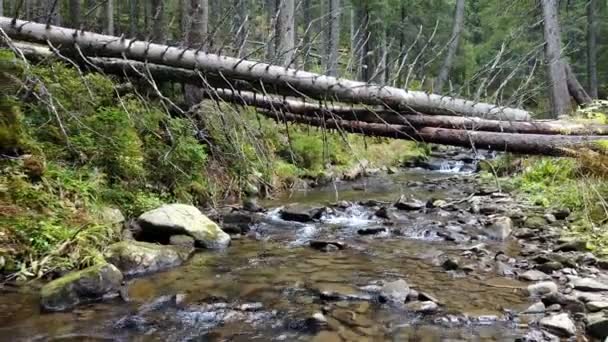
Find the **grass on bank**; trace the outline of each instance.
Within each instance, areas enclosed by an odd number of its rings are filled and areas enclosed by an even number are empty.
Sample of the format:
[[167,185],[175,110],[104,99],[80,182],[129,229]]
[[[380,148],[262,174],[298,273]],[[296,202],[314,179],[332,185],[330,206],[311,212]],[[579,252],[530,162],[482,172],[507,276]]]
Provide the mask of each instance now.
[[[81,268],[98,262],[104,247],[120,238],[120,227],[112,224],[106,214],[109,208],[118,208],[126,217],[134,217],[146,210],[175,201],[207,206],[238,199],[244,193],[270,194],[288,187],[302,177],[318,177],[328,170],[346,170],[364,158],[376,165],[397,165],[405,159],[422,154],[424,150],[414,143],[341,134],[295,125],[286,126],[258,116],[252,110],[225,104],[207,103],[194,115],[170,115],[172,104],[157,97],[148,85],[135,83],[125,86],[113,78],[97,74],[81,74],[72,68],[52,61],[38,65],[29,65],[19,60],[10,52],[0,49],[0,272],[22,279],[33,277],[52,277],[68,270]],[[179,85],[162,85],[163,93],[178,104],[182,95]]]

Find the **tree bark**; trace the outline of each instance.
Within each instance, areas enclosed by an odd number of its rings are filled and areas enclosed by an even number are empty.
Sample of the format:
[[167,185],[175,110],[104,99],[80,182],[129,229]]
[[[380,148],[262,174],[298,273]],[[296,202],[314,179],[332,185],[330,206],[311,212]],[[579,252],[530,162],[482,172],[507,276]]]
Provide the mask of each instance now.
[[11,37],[32,42],[50,42],[65,49],[76,43],[87,54],[109,57],[124,57],[136,60],[189,69],[197,69],[203,72],[220,73],[227,79],[233,80],[237,79],[264,84],[270,89],[274,87],[278,91],[296,92],[321,100],[327,99],[347,102],[362,103],[373,105],[384,105],[399,112],[422,113],[440,115],[452,115],[475,116],[508,120],[527,120],[531,117],[527,111],[432,94],[364,83],[321,75],[304,71],[207,53],[200,53],[193,49],[184,49],[146,42],[96,34],[84,31],[78,31],[52,26],[47,29],[46,25],[17,20],[13,26],[12,18],[0,17],[0,27]]
[[106,0],[105,8],[106,10],[106,17],[105,15],[106,22],[106,26],[105,30],[106,34],[110,35],[114,35],[114,7],[113,0]]
[[[207,51],[208,35],[209,9],[209,0],[190,0],[190,6],[188,10],[190,14],[190,26],[186,38],[187,45]],[[201,101],[202,99],[202,92],[199,86],[189,84],[184,85],[184,96],[186,105],[191,106]],[[199,79],[199,84],[201,83]]]
[[562,62],[565,68],[567,80],[567,85],[569,93],[575,100],[578,105],[585,105],[591,103],[592,99],[578,80],[571,67],[567,62]]
[[151,0],[152,30],[152,34],[151,41],[159,43],[164,43],[166,40],[166,30],[164,22],[165,21],[164,0]]
[[129,21],[129,33],[130,37],[136,37],[139,21],[139,12],[138,5],[139,5],[137,0],[129,0],[129,12],[130,16]]
[[597,0],[589,0],[587,7],[587,62],[588,84],[589,94],[591,98],[596,99],[598,98],[598,86],[597,63],[597,38],[598,28],[597,15],[596,13],[598,9]]
[[283,66],[288,67],[293,63],[295,48],[295,5],[294,0],[278,0],[278,11],[276,23],[276,34],[277,40],[276,55],[277,59]]
[[313,18],[312,9],[312,0],[303,0],[303,22],[302,24],[304,31],[302,39],[302,50],[303,48],[302,60],[303,70],[310,70],[311,67],[310,62],[310,54],[312,50],[312,43],[311,38],[313,35],[313,27],[314,27],[312,22]]
[[69,13],[69,25],[73,28],[80,28],[81,5],[81,1],[79,0],[70,0],[68,5]]
[[599,136],[583,136],[529,135],[524,136],[517,134],[481,132],[475,132],[463,130],[427,127],[416,130],[405,126],[368,123],[357,121],[349,121],[306,116],[261,109],[257,111],[268,117],[284,122],[292,122],[331,129],[336,129],[350,133],[417,141],[427,143],[431,143],[481,149],[493,150],[512,153],[557,156],[569,156],[582,148],[588,148],[592,149],[596,147],[594,142],[606,138]]
[[567,114],[572,110],[567,84],[566,70],[562,61],[561,54],[561,41],[557,7],[557,0],[541,0],[541,4],[543,13],[544,25],[545,53],[552,108],[552,114],[555,118],[560,115]]
[[328,48],[326,60],[327,60],[326,71],[327,75],[332,76],[338,76],[338,70],[339,47],[340,39],[340,21],[341,13],[340,0],[328,0],[329,7],[328,24],[328,31],[327,44]]
[[465,12],[465,0],[457,0],[452,31],[445,58],[435,83],[434,90],[437,93],[442,93],[445,84],[448,80],[449,76],[459,44],[460,39],[464,24]]
[[242,57],[246,52],[246,41],[249,34],[249,13],[248,2],[245,0],[234,0],[234,5],[236,13],[233,23],[233,36],[235,37],[234,42],[236,54],[237,57]]

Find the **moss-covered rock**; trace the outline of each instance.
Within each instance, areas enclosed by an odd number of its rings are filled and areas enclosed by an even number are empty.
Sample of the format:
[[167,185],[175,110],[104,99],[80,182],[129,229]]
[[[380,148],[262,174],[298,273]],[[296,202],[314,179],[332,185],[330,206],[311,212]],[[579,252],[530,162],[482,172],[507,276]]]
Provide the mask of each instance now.
[[123,241],[114,244],[109,247],[105,254],[106,260],[116,266],[126,275],[131,276],[160,271],[173,267],[178,266],[188,259],[193,250],[192,248],[179,247],[158,245],[151,243],[135,241]]
[[228,246],[230,242],[230,236],[221,230],[217,224],[204,215],[194,206],[182,204],[169,204],[142,214],[138,219],[143,235],[159,238],[165,237],[168,240],[170,236],[183,234],[192,236],[198,245],[206,248],[215,249],[224,248]]
[[111,294],[117,293],[120,289],[121,284],[123,280],[123,275],[113,264],[103,263],[85,269],[80,271],[70,273],[47,284],[40,291],[41,305],[44,310],[53,311],[61,311],[70,309],[82,303],[99,300]]

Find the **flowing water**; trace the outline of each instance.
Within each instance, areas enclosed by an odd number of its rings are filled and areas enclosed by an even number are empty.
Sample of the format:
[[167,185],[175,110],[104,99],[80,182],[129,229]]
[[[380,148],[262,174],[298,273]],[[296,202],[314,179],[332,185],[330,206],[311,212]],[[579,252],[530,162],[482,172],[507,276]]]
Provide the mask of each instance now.
[[[401,194],[425,200],[434,199],[456,200],[467,196],[475,186],[472,176],[423,171],[408,171],[397,175],[381,175],[279,198],[264,204],[272,208],[247,236],[234,240],[227,250],[220,252],[199,252],[185,265],[168,271],[130,280],[128,285],[129,303],[117,298],[82,306],[68,313],[40,313],[36,289],[28,288],[4,292],[0,298],[0,340],[107,341],[119,340],[202,341],[434,341],[454,340],[511,341],[525,332],[525,325],[513,319],[512,314],[527,307],[532,302],[521,290],[525,284],[498,275],[491,267],[472,257],[473,269],[469,272],[445,271],[440,262],[451,256],[463,257],[468,247],[484,242],[490,261],[498,251],[508,254],[518,251],[512,240],[501,243],[480,239],[475,226],[466,222],[475,217],[462,210],[449,211],[438,210],[399,212],[390,225],[373,215],[375,208],[368,203],[347,205],[343,203],[330,207],[317,222],[303,223],[282,221],[278,213],[281,206],[294,203],[317,206],[339,201],[395,201]],[[424,315],[415,313],[399,305],[380,302],[376,294],[380,283],[402,278],[413,288],[435,297],[442,307],[437,313]],[[346,249],[330,252],[318,251],[308,246],[310,239],[340,241],[347,245]],[[318,325],[311,316],[322,312],[328,323]],[[379,234],[361,235],[360,230],[378,228]]]

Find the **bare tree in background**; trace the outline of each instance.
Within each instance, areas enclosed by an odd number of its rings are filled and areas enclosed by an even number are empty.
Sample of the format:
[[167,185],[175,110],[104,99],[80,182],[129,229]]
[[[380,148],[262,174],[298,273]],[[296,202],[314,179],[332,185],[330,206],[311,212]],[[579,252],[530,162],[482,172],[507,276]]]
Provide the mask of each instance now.
[[[190,6],[184,11],[188,17],[187,21],[189,25],[186,36],[186,44],[194,48],[206,51],[207,47],[208,39],[209,13],[209,0],[188,0]],[[185,84],[184,89],[184,93],[186,105],[189,107],[198,103],[202,100],[203,96],[201,89],[194,85]]]
[[598,84],[597,61],[597,37],[598,25],[596,12],[598,8],[597,0],[589,0],[587,7],[587,62],[588,84],[588,91],[590,96],[595,99],[598,98]]
[[105,14],[106,23],[105,32],[109,35],[114,35],[114,5],[113,0],[106,0],[105,6],[106,16]]
[[327,39],[327,60],[326,73],[331,76],[337,76],[338,72],[339,47],[340,39],[340,21],[341,13],[340,0],[328,0],[329,7]]
[[0,0],[0,16],[4,16],[4,9],[3,11],[4,7],[3,0]]
[[151,0],[152,30],[152,35],[151,40],[155,42],[162,43],[166,42],[166,29],[164,21],[165,21],[165,17],[164,0]]
[[245,52],[245,46],[246,42],[249,32],[249,14],[248,1],[244,0],[234,0],[234,5],[236,13],[234,17],[233,26],[234,43],[237,54],[238,58],[243,56]]
[[571,102],[567,84],[567,79],[566,70],[561,58],[561,41],[557,7],[559,0],[541,0],[541,4],[544,22],[545,54],[549,83],[552,108],[552,116],[556,117],[563,114],[567,114],[571,109]]
[[275,34],[277,39],[276,56],[277,61],[280,61],[280,64],[287,67],[292,63],[295,51],[295,0],[279,0],[276,24],[276,32]]
[[69,9],[69,18],[68,22],[70,26],[75,28],[79,28],[80,24],[81,8],[81,1],[79,0],[70,0],[68,5]]
[[456,53],[459,45],[459,41],[463,30],[465,14],[465,0],[457,0],[453,24],[453,28],[445,58],[435,83],[434,88],[435,92],[441,93],[445,84],[448,80],[450,71],[451,71]]

